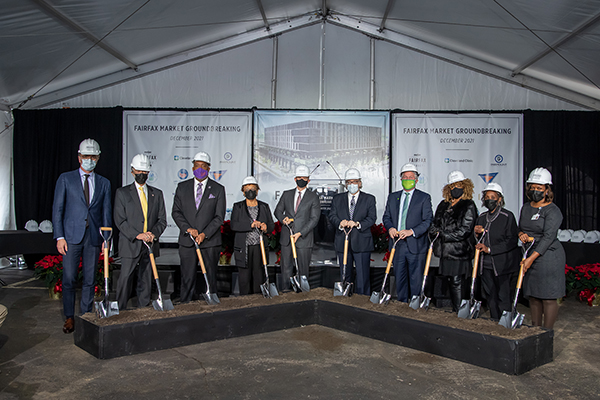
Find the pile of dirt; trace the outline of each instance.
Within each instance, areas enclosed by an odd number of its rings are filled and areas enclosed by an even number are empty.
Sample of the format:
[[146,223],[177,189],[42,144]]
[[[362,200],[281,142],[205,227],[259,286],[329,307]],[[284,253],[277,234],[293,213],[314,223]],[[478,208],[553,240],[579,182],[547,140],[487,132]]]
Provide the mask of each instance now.
[[173,310],[162,312],[154,310],[151,306],[139,309],[129,310],[122,310],[119,315],[108,318],[99,318],[93,313],[88,313],[81,317],[99,326],[123,324],[165,318],[170,318],[205,313],[214,313],[227,310],[254,307],[313,300],[329,301],[349,306],[378,312],[469,331],[516,340],[538,334],[542,332],[541,328],[524,326],[516,330],[509,330],[490,320],[481,318],[471,320],[459,319],[455,313],[438,309],[432,307],[428,310],[414,310],[405,303],[393,301],[386,305],[377,305],[369,302],[369,296],[355,295],[348,297],[334,297],[332,289],[316,288],[309,292],[295,293],[285,293],[271,299],[265,298],[260,294],[236,297],[220,298],[221,304],[210,306],[203,300],[176,305]]

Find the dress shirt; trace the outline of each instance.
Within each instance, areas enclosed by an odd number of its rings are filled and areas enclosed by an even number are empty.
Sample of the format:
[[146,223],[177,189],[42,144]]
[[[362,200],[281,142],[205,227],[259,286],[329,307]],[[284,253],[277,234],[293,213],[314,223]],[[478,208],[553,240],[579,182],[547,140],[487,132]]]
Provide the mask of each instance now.
[[397,226],[399,227],[396,229],[400,230],[402,216],[404,205],[404,203],[407,193],[410,195],[409,200],[407,206],[409,208],[413,198],[414,194],[414,189],[412,189],[412,190],[408,192],[404,190],[402,190],[402,194],[400,200],[400,205],[398,222]]
[[207,178],[200,182],[198,179],[194,178],[194,187],[193,198],[194,204],[195,206],[196,197],[198,190],[198,186],[201,185],[202,185],[202,197],[204,197],[204,194],[206,190],[206,185],[208,178]]

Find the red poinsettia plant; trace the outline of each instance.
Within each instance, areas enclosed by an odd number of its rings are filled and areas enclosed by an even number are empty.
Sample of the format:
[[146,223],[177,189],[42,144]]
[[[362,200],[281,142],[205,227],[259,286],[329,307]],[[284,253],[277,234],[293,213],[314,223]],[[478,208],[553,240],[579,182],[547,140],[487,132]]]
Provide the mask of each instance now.
[[[49,289],[53,289],[54,293],[62,293],[63,261],[63,255],[47,255],[42,259],[35,263],[34,276],[44,281]],[[100,253],[96,278],[96,292],[98,293],[103,286],[104,280],[104,257],[103,253]],[[82,281],[83,277],[82,265],[81,260],[78,266],[78,281]],[[113,268],[113,258],[109,257],[109,278],[111,277]]]
[[590,306],[598,304],[597,293],[600,286],[600,263],[588,264],[572,267],[565,265],[566,283],[566,287],[567,295],[575,292],[580,301],[587,302]]
[[230,220],[226,220],[221,227],[221,234],[222,242],[219,263],[222,265],[229,264],[233,253],[234,240],[235,234],[231,229]]
[[378,224],[371,225],[371,233],[373,237],[374,245],[374,251],[378,253],[385,253],[382,261],[387,261],[390,255],[389,248],[389,238],[388,231],[382,223]]

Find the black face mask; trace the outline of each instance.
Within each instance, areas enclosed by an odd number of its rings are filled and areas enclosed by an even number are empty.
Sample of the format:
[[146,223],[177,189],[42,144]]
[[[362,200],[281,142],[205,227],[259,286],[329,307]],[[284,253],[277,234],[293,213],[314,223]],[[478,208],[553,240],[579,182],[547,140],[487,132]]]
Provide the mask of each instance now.
[[148,174],[140,173],[138,174],[134,174],[135,181],[140,185],[144,185],[148,178]]
[[253,190],[247,190],[244,194],[246,198],[250,200],[254,200],[257,196],[257,191]]
[[464,190],[465,189],[456,187],[451,190],[451,194],[452,198],[457,199],[461,198],[464,192]]
[[489,210],[491,211],[495,210],[498,204],[498,202],[497,200],[489,199],[485,199],[483,202],[484,206]]
[[303,188],[307,186],[308,182],[308,181],[301,179],[300,179],[295,180],[295,181],[298,187]]
[[543,200],[545,196],[545,192],[544,191],[530,190],[527,192],[527,196],[534,202],[539,202]]

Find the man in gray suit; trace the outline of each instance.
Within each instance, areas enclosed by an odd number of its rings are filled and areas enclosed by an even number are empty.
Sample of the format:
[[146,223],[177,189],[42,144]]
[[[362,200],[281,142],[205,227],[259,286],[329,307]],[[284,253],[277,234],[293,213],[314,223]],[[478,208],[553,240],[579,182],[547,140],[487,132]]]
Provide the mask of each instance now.
[[131,164],[131,172],[135,179],[134,183],[117,189],[113,208],[115,225],[120,230],[119,245],[119,254],[121,258],[121,269],[119,279],[117,283],[117,298],[120,310],[126,309],[130,294],[133,274],[138,266],[137,283],[137,291],[138,307],[146,307],[150,301],[152,276],[148,249],[141,241],[152,243],[153,252],[157,258],[159,254],[158,238],[164,231],[167,224],[164,200],[162,191],[146,184],[151,167],[149,157],[143,154],[139,154],[133,157]]
[[178,243],[181,266],[181,279],[180,302],[185,303],[191,301],[196,293],[207,290],[196,290],[196,279],[198,260],[194,245],[189,236],[191,235],[199,245],[206,269],[211,292],[217,294],[217,268],[222,240],[221,235],[221,227],[224,220],[226,209],[226,196],[224,187],[215,181],[208,178],[211,161],[210,156],[204,152],[198,152],[193,159],[193,165],[194,179],[190,179],[178,184],[174,198],[172,216],[180,231]]
[[[310,171],[307,166],[301,165],[296,168],[295,175],[296,188],[284,191],[275,209],[275,216],[282,224],[287,225],[293,220],[292,227],[294,231],[293,239],[296,245],[297,250],[299,273],[308,277],[314,239],[313,230],[318,223],[320,216],[320,202],[317,194],[307,189],[307,185],[310,181]],[[290,241],[290,230],[283,226],[280,237],[281,251],[281,267],[283,278],[283,291],[290,291],[290,278],[293,274],[294,266]]]

